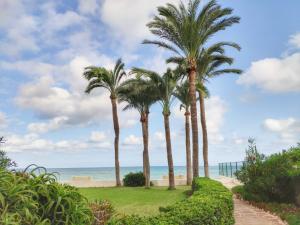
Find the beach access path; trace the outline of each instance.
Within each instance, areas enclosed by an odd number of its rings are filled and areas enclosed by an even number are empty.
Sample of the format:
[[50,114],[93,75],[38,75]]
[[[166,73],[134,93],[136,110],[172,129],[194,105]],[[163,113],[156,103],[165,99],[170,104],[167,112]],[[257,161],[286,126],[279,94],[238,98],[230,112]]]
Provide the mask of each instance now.
[[[244,201],[239,199],[234,196],[234,215],[236,223],[234,224],[239,225],[285,225],[288,224],[284,222],[278,217],[253,206]],[[225,177],[219,177],[217,180],[221,182],[225,186],[230,189],[235,186],[240,184],[236,179]]]

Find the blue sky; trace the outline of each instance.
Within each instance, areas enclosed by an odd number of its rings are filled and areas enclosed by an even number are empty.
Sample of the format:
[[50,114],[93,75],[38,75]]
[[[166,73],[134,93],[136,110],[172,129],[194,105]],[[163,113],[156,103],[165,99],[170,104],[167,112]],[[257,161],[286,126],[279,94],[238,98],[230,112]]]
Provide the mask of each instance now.
[[[119,56],[125,61],[127,72],[133,65],[162,72],[166,69],[165,60],[169,53],[152,46],[144,46],[140,44],[143,39],[151,37],[145,25],[154,14],[157,6],[169,2],[177,3],[177,0],[121,0],[36,1],[32,0],[0,0],[0,31],[0,134],[6,137],[7,142],[3,147],[21,168],[31,163],[49,167],[113,166],[113,134],[110,102],[107,91],[99,90],[89,96],[83,93],[86,83],[82,76],[83,67],[90,65],[104,66],[111,68]],[[216,78],[207,83],[211,96],[206,102],[209,138],[209,159],[211,164],[226,161],[243,160],[248,137],[256,138],[259,150],[266,154],[272,153],[296,144],[300,139],[300,27],[297,13],[300,6],[300,2],[296,0],[286,2],[281,0],[255,1],[223,1],[219,4],[234,8],[234,13],[241,17],[241,23],[211,38],[210,43],[218,41],[235,41],[243,47],[241,52],[228,50],[228,54],[236,58],[234,66],[245,71],[241,76],[226,75]],[[131,111],[123,112],[121,103],[119,110],[121,128],[120,149],[120,166],[136,166],[142,164],[142,153],[141,130],[138,113]],[[163,122],[160,105],[156,105],[151,109],[150,120],[150,160],[152,165],[166,165],[166,157]],[[184,128],[183,112],[179,112],[179,103],[175,101],[172,107],[171,122],[173,153],[175,165],[185,165]]]

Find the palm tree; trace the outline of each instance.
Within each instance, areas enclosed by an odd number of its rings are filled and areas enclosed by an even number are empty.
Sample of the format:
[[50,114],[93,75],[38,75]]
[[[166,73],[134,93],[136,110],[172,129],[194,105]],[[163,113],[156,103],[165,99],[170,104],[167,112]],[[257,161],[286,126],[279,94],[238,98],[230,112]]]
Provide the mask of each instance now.
[[183,109],[185,110],[185,135],[186,153],[186,169],[187,185],[191,185],[192,183],[192,164],[191,159],[190,140],[190,98],[188,85],[187,81],[181,85],[176,87],[176,90],[173,95],[180,101],[180,110]]
[[[225,29],[235,23],[239,23],[240,17],[231,16],[233,10],[229,8],[223,8],[217,4],[215,0],[212,0],[205,5],[201,10],[199,10],[200,0],[189,0],[187,7],[181,2],[178,7],[172,4],[168,4],[165,6],[158,7],[158,11],[159,15],[154,17],[153,21],[147,24],[151,32],[155,35],[159,37],[159,40],[144,40],[143,44],[153,44],[171,51],[181,58],[183,57],[186,62],[189,81],[189,89],[191,101],[191,114],[192,130],[193,152],[193,177],[199,177],[198,140],[197,108],[196,103],[196,83],[197,61],[199,50],[207,41],[211,37],[219,31]],[[177,56],[172,59],[176,60]]]
[[176,83],[179,78],[175,71],[169,69],[161,76],[157,73],[152,71],[138,68],[133,68],[132,73],[139,77],[143,77],[151,82],[151,85],[155,91],[159,99],[159,101],[163,109],[162,113],[164,117],[165,135],[166,140],[167,156],[169,175],[169,190],[175,189],[174,169],[172,152],[171,139],[169,119],[170,113],[171,115],[170,109],[173,99],[173,94],[176,87]]
[[149,143],[149,137],[148,124],[149,112],[150,106],[158,100],[155,92],[154,92],[150,82],[145,80],[139,79],[132,79],[125,81],[119,93],[119,102],[127,102],[127,104],[123,110],[135,109],[139,112],[140,116],[140,121],[142,126],[143,142],[143,170],[145,178],[145,188],[150,188],[150,167],[148,147]]
[[[197,90],[199,95],[200,113],[200,118],[202,130],[203,146],[204,173],[206,177],[209,177],[208,152],[208,139],[206,122],[205,107],[204,99],[207,94],[204,90],[206,89],[204,83],[208,79],[222,74],[231,73],[240,74],[242,71],[238,69],[225,69],[223,64],[231,65],[234,59],[227,56],[223,54],[225,53],[224,47],[229,46],[234,48],[240,51],[240,47],[238,44],[229,42],[220,42],[207,48],[202,48],[200,52],[199,56],[197,60]],[[222,66],[219,70],[218,68]]]
[[83,75],[89,82],[87,87],[85,91],[86,93],[90,93],[93,89],[98,88],[103,88],[109,91],[112,107],[113,124],[115,133],[114,147],[115,151],[115,165],[116,185],[121,186],[120,174],[119,155],[119,125],[117,107],[117,99],[119,96],[119,91],[122,86],[122,79],[126,74],[124,70],[124,63],[119,59],[118,59],[115,66],[113,70],[108,70],[105,68],[92,66],[86,67]]

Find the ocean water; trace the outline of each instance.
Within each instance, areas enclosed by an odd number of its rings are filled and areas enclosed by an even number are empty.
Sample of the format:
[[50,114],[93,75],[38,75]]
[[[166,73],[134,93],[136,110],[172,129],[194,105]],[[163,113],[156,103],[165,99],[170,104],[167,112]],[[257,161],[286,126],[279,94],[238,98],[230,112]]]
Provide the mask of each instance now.
[[[54,172],[59,181],[66,181],[71,180],[73,176],[89,176],[93,178],[91,179],[98,180],[104,180],[108,181],[115,180],[115,172],[114,167],[97,167],[93,168],[47,168],[47,171],[52,173]],[[152,166],[151,169],[151,179],[153,180],[162,179],[162,175],[163,176],[168,174],[168,166]],[[121,167],[121,177],[122,177],[130,172],[137,172],[142,171],[142,167]],[[186,175],[186,166],[175,166],[174,169],[175,175]],[[218,166],[210,166],[210,177],[217,177],[219,174],[219,170]],[[203,176],[203,167],[200,167],[200,176]]]

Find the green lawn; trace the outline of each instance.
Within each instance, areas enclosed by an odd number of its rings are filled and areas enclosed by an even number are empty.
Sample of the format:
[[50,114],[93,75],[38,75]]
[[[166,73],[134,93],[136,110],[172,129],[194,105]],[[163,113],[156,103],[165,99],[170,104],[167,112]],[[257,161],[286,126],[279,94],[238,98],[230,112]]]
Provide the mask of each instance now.
[[113,205],[117,212],[123,214],[127,214],[152,215],[158,213],[160,206],[166,206],[174,203],[178,201],[182,200],[187,197],[187,193],[190,187],[186,186],[177,186],[175,190],[170,191],[165,187],[151,187],[151,189],[146,189],[142,187],[123,187],[119,188],[115,187],[109,188],[81,188],[79,189],[82,194],[87,197],[89,201],[98,200],[102,199],[109,200]]

